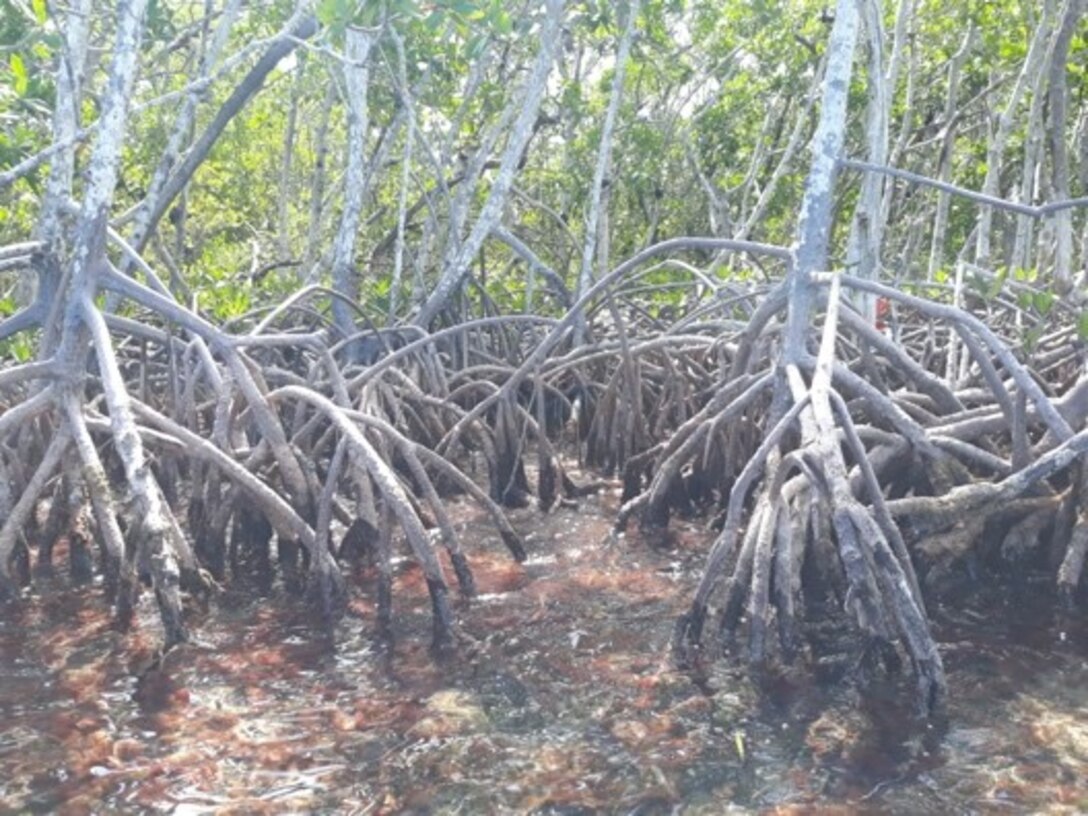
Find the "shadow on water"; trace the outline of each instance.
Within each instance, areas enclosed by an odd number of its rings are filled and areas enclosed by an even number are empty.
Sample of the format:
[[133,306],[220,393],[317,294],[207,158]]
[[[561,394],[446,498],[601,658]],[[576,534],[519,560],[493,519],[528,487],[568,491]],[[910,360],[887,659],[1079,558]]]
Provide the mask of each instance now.
[[611,494],[544,517],[525,511],[515,519],[530,535],[532,557],[523,565],[511,563],[473,507],[455,507],[466,541],[481,542],[472,560],[481,596],[457,605],[461,634],[457,655],[437,661],[428,653],[429,604],[421,574],[407,561],[398,564],[395,641],[374,639],[374,576],[364,571],[335,641],[319,636],[292,604],[230,592],[194,628],[198,639],[157,661],[154,610],[145,604],[135,633],[114,632],[95,588],[41,592],[0,620],[0,812],[264,812],[447,813],[526,812],[543,814],[781,812],[967,813],[1088,810],[1088,632],[1084,623],[1056,619],[1039,594],[960,609],[932,609],[949,676],[951,701],[941,720],[915,721],[894,683],[876,687],[859,700],[834,669],[767,675],[758,693],[742,668],[718,660],[697,677],[673,670],[663,656],[673,622],[693,588],[710,535],[697,527],[679,527],[663,550],[608,535],[617,497]]

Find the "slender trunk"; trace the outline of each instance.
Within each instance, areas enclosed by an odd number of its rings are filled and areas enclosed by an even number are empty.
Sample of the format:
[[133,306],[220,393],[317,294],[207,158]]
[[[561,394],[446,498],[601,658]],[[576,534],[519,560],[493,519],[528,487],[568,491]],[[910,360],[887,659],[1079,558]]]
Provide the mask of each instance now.
[[[1014,125],[1017,109],[1029,82],[1036,77],[1047,50],[1054,16],[1054,0],[1044,0],[1043,14],[1034,32],[1027,55],[1003,111],[990,124],[990,132],[987,145],[986,174],[982,193],[998,198],[1005,147]],[[978,265],[990,266],[992,234],[993,208],[984,204],[980,208],[976,244],[976,258]]]
[[[1067,66],[1072,39],[1085,8],[1085,0],[1067,0],[1065,10],[1052,54],[1049,71],[1049,120],[1047,132],[1052,164],[1051,168],[1053,196],[1057,201],[1070,198],[1070,166],[1065,133],[1068,105]],[[1070,290],[1072,279],[1073,251],[1073,210],[1065,209],[1054,216],[1056,239],[1054,273],[1054,284],[1057,291],[1064,294]]]
[[[738,220],[742,223],[748,222],[749,208],[754,191],[759,187],[760,177],[767,159],[767,154],[776,148],[785,122],[794,99],[792,95],[784,95],[775,100],[768,101],[766,114],[758,136],[752,149],[747,172],[740,188]],[[764,197],[761,190],[760,198]]]
[[445,263],[437,285],[420,309],[414,321],[416,325],[428,327],[457,294],[469,272],[470,266],[490,232],[499,224],[509,190],[532,133],[551,69],[563,14],[564,0],[546,0],[546,15],[541,35],[541,46],[527,84],[518,94],[520,111],[514,124],[496,176],[482,210],[470,233],[451,262]]
[[204,161],[228,124],[263,86],[266,79],[279,62],[298,47],[299,42],[313,36],[317,30],[317,21],[307,14],[296,14],[286,29],[284,36],[277,38],[232,92],[215,116],[165,182],[155,199],[151,202],[142,234],[132,243],[137,252],[143,249],[153,231],[171,203],[188,183],[197,169]]
[[[956,114],[960,80],[962,68],[973,42],[975,29],[972,25],[968,30],[960,47],[949,61],[948,89],[943,114],[945,129],[941,135],[937,179],[943,183],[947,183],[951,180],[953,148],[959,120]],[[938,192],[927,272],[927,280],[932,282],[943,261],[951,194],[943,190]]]
[[[886,75],[886,81],[889,93],[894,93],[898,83],[899,75],[902,65],[904,47],[909,40],[913,41],[913,34],[908,34],[908,27],[914,17],[917,0],[899,0],[893,32],[893,42]],[[908,69],[908,80],[912,71]]]
[[[1049,73],[1041,70],[1032,78],[1031,91],[1031,103],[1027,122],[1025,126],[1026,137],[1023,152],[1023,158],[1018,199],[1021,203],[1033,204],[1038,198],[1039,175],[1037,171],[1043,159],[1044,145],[1044,108],[1047,97],[1043,89]],[[1032,266],[1031,245],[1035,227],[1035,219],[1025,216],[1021,216],[1016,219],[1015,235],[1012,253],[1006,266],[1011,269],[1027,269]],[[1055,40],[1049,38],[1045,62],[1052,65]]]
[[[881,166],[887,162],[890,102],[890,94],[894,89],[888,85],[884,67],[883,46],[885,37],[881,17],[882,11],[876,0],[863,0],[861,16],[867,33],[868,58],[868,102],[866,116],[866,143],[868,162]],[[859,199],[854,212],[847,244],[846,268],[856,268],[859,277],[871,279],[877,276],[880,263],[880,252],[885,224],[883,218],[883,198],[884,176],[876,173],[867,173],[862,177]],[[863,313],[871,323],[875,317],[875,300],[870,296],[862,294],[860,298]]]
[[390,286],[388,317],[390,323],[395,322],[403,283],[403,270],[407,216],[407,202],[408,188],[411,178],[411,168],[413,145],[416,138],[415,117],[412,108],[413,104],[408,83],[406,60],[402,39],[394,33],[393,38],[397,53],[397,76],[402,96],[401,102],[408,110],[406,131],[402,159],[400,182],[398,193],[398,208],[394,257],[394,266]]
[[[904,48],[909,47],[910,56],[907,68],[905,95],[898,135],[891,149],[887,162],[892,166],[898,166],[912,135],[917,83],[919,48],[915,40],[915,33],[906,29],[914,20],[917,0],[901,0],[896,18],[893,48],[886,74],[886,88],[890,99],[894,99],[902,67]],[[881,214],[882,223],[887,226],[896,185],[887,182],[884,187]]]
[[[131,244],[139,251],[144,247],[169,201],[163,202],[163,197],[169,194],[166,188],[171,174],[192,134],[196,118],[197,107],[203,98],[207,88],[206,84],[198,84],[187,95],[175,122],[166,147],[152,175],[147,194],[137,208],[131,233]],[[203,56],[199,71],[199,78],[203,80],[209,77],[225,45],[241,4],[240,0],[229,0],[210,44]],[[213,3],[205,1],[205,16],[210,15]],[[131,262],[126,258],[121,269],[127,272],[131,267]],[[181,190],[179,186],[171,195],[171,200]]]
[[844,142],[848,96],[858,24],[858,12],[855,0],[838,0],[828,50],[828,62],[823,83],[823,96],[817,129],[812,141],[813,156],[801,208],[793,265],[788,274],[789,306],[783,355],[784,363],[798,364],[806,355],[815,297],[814,272],[827,269],[827,256],[832,226],[834,181]]
[[291,176],[294,160],[298,113],[302,92],[306,62],[303,54],[300,54],[290,98],[284,136],[283,155],[279,184],[279,199],[277,203],[277,254],[279,260],[284,261],[291,259],[290,220],[292,193],[292,181]]
[[70,145],[63,149],[52,159],[41,216],[36,233],[36,239],[52,244],[60,238],[59,221],[62,209],[71,196],[75,162],[75,135],[80,128],[80,108],[88,44],[87,40],[92,6],[91,0],[78,0],[65,15],[56,6],[50,10],[56,19],[65,18],[61,55],[58,61],[52,135],[54,143]]
[[69,318],[78,315],[80,307],[79,300],[88,289],[92,262],[98,261],[97,254],[104,250],[106,226],[117,180],[127,117],[127,107],[134,79],[147,0],[121,0],[117,7],[118,30],[108,87],[102,106],[101,123],[88,168],[89,184],[82,205],[72,256],[67,304]]
[[707,215],[711,236],[719,237],[732,233],[732,224],[730,214],[728,196],[717,188],[714,183],[706,174],[700,162],[690,131],[685,134],[685,154],[708,199]]
[[[609,102],[602,125],[596,165],[586,209],[586,222],[580,269],[574,295],[576,301],[594,282],[594,261],[596,256],[602,270],[607,268],[607,239],[608,219],[603,210],[607,208],[609,199],[608,190],[614,128],[623,96],[623,88],[627,64],[639,12],[640,0],[628,0],[626,20],[618,46]],[[576,325],[576,343],[584,342],[586,329],[583,316],[579,315]]]
[[[511,98],[499,118],[488,126],[482,135],[479,146],[470,157],[464,160],[461,175],[465,180],[450,199],[448,195],[448,187],[441,190],[449,201],[449,207],[443,252],[443,267],[455,262],[463,245],[464,230],[483,179],[483,174],[502,135],[509,127],[521,105],[520,98],[516,96]],[[440,168],[448,166],[449,158],[445,153],[436,166],[437,176],[441,178],[442,173]]]
[[[790,168],[795,157],[804,144],[804,137],[809,131],[809,124],[812,113],[818,99],[821,82],[827,66],[822,62],[817,68],[810,88],[803,104],[799,110],[785,148],[769,179],[762,187],[759,198],[738,232],[733,236],[735,240],[747,240],[762,220],[778,188],[778,184]],[[825,54],[824,61],[828,58]]]
[[[56,304],[50,303],[61,283],[59,278],[63,255],[63,234],[59,224],[62,210],[72,196],[76,148],[74,137],[80,126],[80,109],[88,45],[88,34],[92,4],[89,0],[82,0],[69,11],[63,47],[57,68],[56,97],[53,122],[54,143],[70,145],[58,152],[52,161],[40,220],[37,226],[36,238],[46,243],[49,258],[38,265],[37,293],[33,291],[30,276],[21,276],[16,291],[16,301],[37,311],[38,320],[44,320]],[[42,359],[52,354],[58,341],[57,324],[52,320],[47,320],[41,350]],[[36,296],[37,301],[32,308],[30,303]]]
[[300,285],[309,284],[316,276],[316,265],[319,257],[322,238],[321,224],[324,207],[324,196],[328,147],[328,132],[332,109],[336,96],[335,84],[329,84],[318,118],[318,123],[314,137],[314,167],[312,172],[309,199],[309,216],[305,252],[300,270]]
[[[917,65],[919,49],[912,47],[911,66],[907,81],[906,96],[898,137],[894,140],[888,160],[889,166],[895,167],[900,166],[904,154],[910,142],[914,129],[914,112],[918,71]],[[895,193],[895,184],[886,184],[882,207],[882,216],[885,224],[888,224]]]
[[[375,39],[374,32],[359,28],[349,28],[347,32],[345,75],[347,103],[347,167],[345,175],[345,199],[339,227],[333,248],[332,268],[333,288],[353,302],[358,296],[354,259],[356,237],[359,227],[365,191],[366,157],[366,137],[368,125],[369,54]],[[353,309],[338,297],[332,301],[333,321],[343,337],[349,336],[355,332]]]

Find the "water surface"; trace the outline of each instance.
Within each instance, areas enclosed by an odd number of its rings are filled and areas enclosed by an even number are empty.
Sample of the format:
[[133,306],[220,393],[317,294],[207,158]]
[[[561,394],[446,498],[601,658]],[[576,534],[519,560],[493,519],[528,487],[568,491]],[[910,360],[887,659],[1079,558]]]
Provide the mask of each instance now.
[[1088,812],[1088,627],[1050,612],[1047,589],[933,612],[951,686],[945,715],[926,724],[913,721],[896,686],[859,698],[832,663],[766,679],[759,694],[741,668],[719,661],[697,677],[674,670],[663,655],[674,620],[689,598],[712,533],[679,522],[665,549],[608,534],[617,499],[612,491],[544,517],[529,510],[514,516],[533,553],[526,565],[513,564],[475,507],[455,505],[482,597],[458,604],[461,638],[457,656],[438,661],[428,653],[429,605],[420,574],[407,559],[399,564],[396,594],[396,641],[391,651],[374,641],[373,575],[361,572],[350,608],[333,641],[321,636],[290,599],[230,591],[209,614],[192,616],[195,640],[149,671],[157,636],[150,599],[141,608],[141,628],[124,636],[112,630],[98,590],[45,585],[0,620],[0,812],[281,813],[285,812],[627,814],[752,812],[995,813]]

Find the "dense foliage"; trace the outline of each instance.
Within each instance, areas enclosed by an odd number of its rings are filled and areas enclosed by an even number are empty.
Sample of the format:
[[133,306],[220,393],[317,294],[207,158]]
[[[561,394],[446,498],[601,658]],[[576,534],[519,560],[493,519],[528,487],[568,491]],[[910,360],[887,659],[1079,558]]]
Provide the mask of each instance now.
[[[360,300],[374,318],[388,312],[402,184],[408,207],[401,314],[426,293],[451,240],[446,219],[457,184],[471,185],[477,207],[483,203],[489,178],[461,180],[479,151],[502,147],[502,123],[534,50],[539,21],[533,4],[461,0],[431,4],[322,2],[316,9],[322,30],[275,68],[262,91],[233,119],[162,228],[153,249],[198,296],[199,309],[219,319],[233,318],[305,281],[329,278],[329,248],[343,197],[346,115],[338,55],[348,24],[383,25],[370,76],[367,199],[354,260],[360,272]],[[712,234],[786,244],[791,241],[815,113],[815,91],[832,14],[824,2],[672,2],[641,3],[615,131],[606,228],[611,259],[623,259],[663,237]],[[997,118],[1011,102],[1012,126],[999,156],[998,192],[1019,199],[1025,172],[1036,166],[1025,199],[1041,201],[1054,189],[1055,133],[1065,140],[1069,198],[1084,194],[1088,175],[1088,72],[1082,59],[1088,34],[1082,21],[1075,25],[1064,70],[1066,116],[1054,123],[1053,75],[1041,65],[1014,101],[1012,96],[1036,26],[1056,27],[1066,3],[977,2],[952,4],[914,0],[884,4],[884,26],[899,61],[891,107],[891,157],[897,166],[979,190],[987,174],[987,142]],[[579,1],[566,8],[560,53],[507,209],[506,224],[569,282],[577,276],[587,200],[622,27],[624,4]],[[223,11],[216,4],[157,2],[149,9],[116,212],[138,205],[171,133],[182,92],[200,77],[200,65]],[[64,12],[42,1],[4,0],[0,33],[4,78],[0,86],[0,173],[49,145],[55,70],[63,48]],[[888,273],[898,280],[945,276],[972,239],[977,207],[954,203],[932,270],[928,261],[936,195],[904,182],[888,192],[889,225],[883,256]],[[294,10],[285,2],[241,6],[199,105],[192,132],[199,134],[258,55],[261,39],[274,35]],[[5,189],[0,212],[0,242],[14,242],[32,232],[44,188],[45,164]],[[525,265],[500,242],[490,241],[481,262],[490,295],[503,310],[526,308]],[[1055,264],[1045,226],[1040,246],[1014,257],[1012,219],[999,216],[993,268],[1047,281]],[[93,123],[114,24],[109,13],[94,5],[83,122]],[[848,153],[865,159],[866,57],[857,71]],[[858,187],[843,185],[841,206],[849,207]],[[554,305],[535,297],[531,307],[550,309]],[[951,72],[957,72],[953,99],[948,98]],[[845,221],[836,245],[845,248]]]

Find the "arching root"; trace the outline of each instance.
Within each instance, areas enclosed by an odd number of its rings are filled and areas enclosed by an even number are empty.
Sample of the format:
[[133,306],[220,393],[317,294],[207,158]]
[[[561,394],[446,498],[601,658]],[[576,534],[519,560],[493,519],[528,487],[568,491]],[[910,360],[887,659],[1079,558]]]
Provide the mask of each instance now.
[[[723,531],[714,545],[690,611],[678,622],[673,648],[682,657],[700,643],[711,595],[723,576],[729,575],[721,608],[719,629],[724,644],[731,643],[743,621],[748,624],[748,660],[759,665],[768,659],[768,629],[777,617],[780,649],[784,659],[791,660],[797,650],[796,617],[804,558],[825,542],[820,539],[833,533],[838,564],[845,586],[844,607],[862,637],[867,653],[888,654],[897,643],[910,659],[916,679],[919,709],[928,710],[941,700],[945,687],[941,658],[929,630],[917,581],[903,542],[891,519],[844,400],[832,388],[832,368],[837,327],[838,286],[833,282],[820,352],[810,383],[806,383],[799,367],[791,362],[778,369],[769,430],[733,486]],[[840,433],[860,470],[869,505],[863,504],[855,494],[840,441]],[[747,494],[764,470],[763,485],[753,505],[744,537],[739,534]]]

